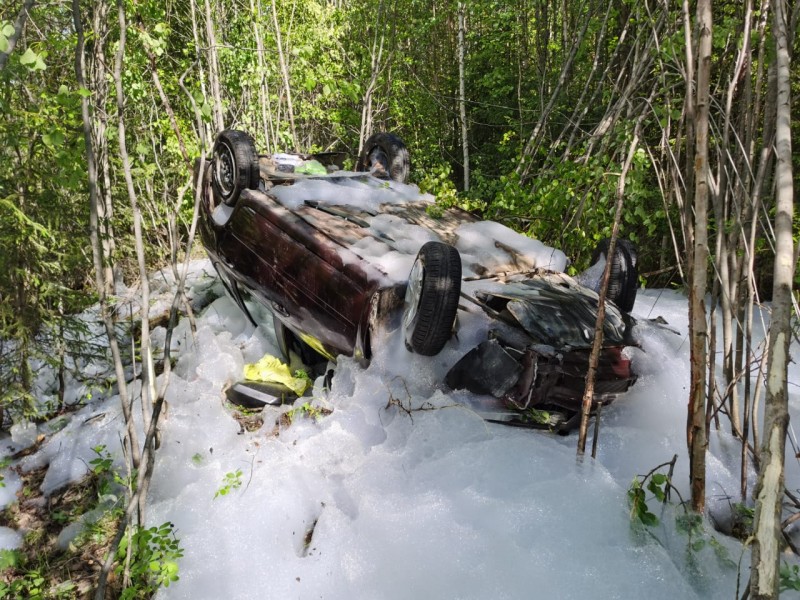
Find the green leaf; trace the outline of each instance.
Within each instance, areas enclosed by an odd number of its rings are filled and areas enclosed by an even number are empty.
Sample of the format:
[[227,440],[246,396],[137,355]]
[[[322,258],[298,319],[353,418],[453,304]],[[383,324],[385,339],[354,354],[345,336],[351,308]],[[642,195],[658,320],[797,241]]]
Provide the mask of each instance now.
[[92,92],[86,88],[82,87],[78,89],[78,94],[83,97],[86,98],[90,97],[92,94]]
[[654,526],[658,525],[658,518],[652,513],[648,511],[644,511],[639,514],[640,519],[643,524],[647,526]]
[[50,147],[55,147],[63,145],[65,138],[64,134],[58,130],[54,130],[49,133],[43,135],[43,140],[46,145]]
[[8,52],[9,44],[7,39],[5,35],[0,34],[0,52],[4,53]]
[[2,28],[1,32],[4,37],[9,38],[14,35],[15,31],[15,29],[12,24],[8,23],[6,23]]
[[35,63],[38,57],[34,51],[30,48],[27,48],[24,54],[20,58],[20,64],[27,66]]

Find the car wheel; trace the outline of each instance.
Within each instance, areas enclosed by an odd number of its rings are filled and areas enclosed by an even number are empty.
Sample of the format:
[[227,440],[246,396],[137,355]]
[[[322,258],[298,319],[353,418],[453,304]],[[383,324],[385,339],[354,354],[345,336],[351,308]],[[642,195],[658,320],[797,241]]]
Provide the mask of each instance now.
[[406,291],[403,324],[406,346],[412,351],[425,356],[434,356],[440,352],[451,335],[459,301],[461,282],[461,260],[458,251],[450,245],[439,242],[428,242],[420,249],[411,271]]
[[[617,239],[615,254],[610,273],[607,291],[607,297],[613,301],[622,312],[627,313],[631,311],[635,302],[638,287],[637,254],[635,246],[629,240]],[[607,258],[610,240],[605,239],[599,242],[592,255],[592,265],[597,262],[601,256]]]
[[259,173],[258,157],[252,137],[247,133],[236,130],[226,130],[218,134],[213,148],[212,167],[212,186],[217,199],[227,205],[234,205],[243,189],[258,189]]
[[366,141],[356,166],[356,171],[368,171],[379,177],[387,178],[402,183],[407,183],[409,177],[410,167],[409,153],[405,144],[398,136],[390,133],[376,133]]

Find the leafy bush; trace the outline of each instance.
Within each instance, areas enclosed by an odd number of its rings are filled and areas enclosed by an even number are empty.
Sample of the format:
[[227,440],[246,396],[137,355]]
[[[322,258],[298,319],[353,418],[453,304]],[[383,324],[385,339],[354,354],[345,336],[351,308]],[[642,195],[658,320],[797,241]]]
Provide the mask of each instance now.
[[117,552],[118,565],[115,570],[118,575],[123,572],[129,545],[131,552],[130,571],[131,585],[122,591],[121,600],[129,600],[150,598],[160,586],[166,587],[179,579],[178,559],[183,558],[183,551],[174,533],[174,524],[167,522],[159,526],[150,528],[136,527],[124,537]]

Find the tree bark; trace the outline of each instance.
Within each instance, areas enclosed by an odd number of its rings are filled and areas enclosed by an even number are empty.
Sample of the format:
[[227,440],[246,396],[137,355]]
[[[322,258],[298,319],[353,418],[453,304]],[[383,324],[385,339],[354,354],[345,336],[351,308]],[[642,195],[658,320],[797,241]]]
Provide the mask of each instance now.
[[259,105],[266,150],[268,153],[272,153],[274,127],[270,100],[265,61],[265,51],[263,41],[261,34],[261,2],[255,5],[254,0],[250,0],[250,7],[253,18],[253,32],[256,43],[256,47],[258,63],[258,87]]
[[770,323],[768,369],[765,404],[765,415],[763,443],[761,450],[761,468],[755,491],[754,540],[752,550],[750,595],[758,600],[778,597],[780,581],[779,568],[781,530],[781,513],[784,484],[784,460],[786,433],[789,419],[787,370],[791,337],[792,285],[795,264],[792,230],[794,188],[792,179],[790,50],[788,41],[789,17],[784,0],[776,0],[774,4],[773,34],[776,46],[777,90],[776,149],[776,181],[777,185],[775,222],[776,252],[774,271],[772,313]]
[[[155,383],[156,378],[150,340],[149,308],[150,304],[150,293],[142,229],[142,219],[134,186],[126,140],[126,131],[124,113],[125,102],[122,81],[123,64],[126,46],[126,22],[124,6],[122,0],[117,0],[118,18],[120,30],[113,75],[115,87],[118,124],[119,150],[128,196],[132,211],[135,243],[141,290],[141,328],[140,349],[143,379],[141,403],[144,429],[148,430],[152,405],[156,398]],[[144,523],[144,507],[142,506],[139,513],[139,522]],[[139,452],[138,447],[135,452]]]
[[359,131],[358,154],[360,155],[365,142],[373,134],[374,120],[373,101],[378,84],[378,80],[381,74],[387,66],[383,61],[386,28],[383,24],[390,20],[392,33],[395,26],[394,13],[387,19],[384,1],[380,0],[377,7],[375,20],[373,24],[374,34],[370,54],[370,79],[362,97],[361,120]]
[[466,110],[465,87],[465,2],[461,1],[458,5],[458,18],[459,22],[458,31],[458,54],[459,76],[459,110],[461,126],[461,133],[463,164],[463,179],[464,191],[468,193],[470,186],[470,176],[469,153],[467,119]]
[[220,71],[218,58],[216,37],[212,13],[210,4],[210,0],[204,0],[206,23],[206,30],[209,47],[208,48],[209,57],[208,64],[213,105],[213,119],[214,127],[217,133],[223,131],[225,127],[221,101]]
[[278,52],[279,63],[285,89],[287,102],[287,110],[290,123],[292,141],[294,150],[298,152],[298,140],[295,125],[288,66],[283,47],[275,0],[272,0],[272,14]]
[[[626,177],[632,163],[639,141],[639,129],[641,122],[641,118],[636,124],[633,139],[621,171],[617,188],[615,214],[605,267],[602,278],[598,303],[598,310],[594,333],[594,338],[587,373],[582,405],[577,453],[580,457],[585,453],[585,449],[588,426],[595,386],[596,372],[603,341],[603,328],[608,284],[614,257],[622,212]],[[597,444],[596,438],[593,443],[593,459]]]
[[[107,301],[103,249],[99,232],[98,214],[99,196],[97,181],[96,159],[92,137],[90,108],[88,98],[82,95],[81,102],[81,113],[86,155],[90,206],[90,236],[95,277],[95,285],[99,300],[102,318],[106,331],[114,363],[122,410],[126,425],[126,442],[136,465],[138,444],[136,432],[133,423],[124,370],[113,321],[109,312]],[[80,88],[85,88],[84,37],[79,0],[72,0],[73,20],[77,38],[75,61],[76,80]]]
[[708,206],[709,186],[708,145],[712,27],[711,0],[697,0],[696,16],[699,32],[696,86],[694,181],[694,233],[690,266],[689,323],[691,346],[691,367],[689,405],[687,419],[687,437],[690,459],[691,508],[699,514],[705,511],[705,474],[707,445],[705,408],[706,388],[706,370],[708,357],[707,340],[708,336],[705,297],[707,287],[708,237]]

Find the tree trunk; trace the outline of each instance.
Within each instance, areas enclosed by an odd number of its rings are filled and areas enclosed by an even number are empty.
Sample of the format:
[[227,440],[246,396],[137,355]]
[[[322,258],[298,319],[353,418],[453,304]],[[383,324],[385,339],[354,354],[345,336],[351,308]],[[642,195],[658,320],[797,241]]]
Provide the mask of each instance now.
[[[95,285],[99,300],[101,313],[113,359],[122,409],[126,425],[126,439],[129,450],[137,467],[138,445],[136,432],[133,423],[124,370],[113,321],[109,312],[107,300],[103,251],[99,230],[98,215],[99,196],[97,182],[96,158],[92,138],[90,108],[88,98],[82,95],[81,102],[81,113],[86,155],[90,206],[90,236],[95,277]],[[72,0],[73,20],[77,38],[75,61],[76,79],[79,87],[85,88],[84,66],[84,37],[79,0]]]
[[375,32],[373,37],[370,55],[370,79],[362,97],[361,120],[359,131],[358,155],[360,155],[366,141],[373,133],[373,99],[381,71],[385,68],[382,64],[385,39],[385,28],[381,26],[385,19],[384,3],[380,0],[376,12],[376,17],[373,27]]
[[[589,361],[583,398],[577,452],[579,456],[584,454],[590,414],[594,392],[596,372],[603,341],[603,329],[608,283],[615,253],[618,233],[622,214],[626,176],[632,163],[638,145],[641,117],[636,124],[633,138],[625,161],[622,167],[617,188],[615,214],[605,267],[603,273],[598,303],[598,310],[594,333],[594,339]],[[592,455],[594,459],[597,441],[595,437]]]
[[258,89],[259,105],[266,150],[268,153],[272,153],[274,127],[267,80],[267,75],[265,61],[265,51],[263,41],[261,34],[261,2],[256,7],[254,0],[250,0],[250,7],[253,18],[253,32],[256,43],[256,47],[258,63]]
[[278,52],[279,63],[283,80],[287,102],[287,110],[290,123],[292,141],[294,150],[298,152],[298,140],[295,125],[288,66],[285,56],[282,42],[280,26],[278,19],[276,4],[275,0],[272,0],[272,14]]
[[708,336],[705,297],[707,285],[708,239],[708,198],[709,192],[708,139],[709,119],[712,19],[711,0],[697,0],[696,16],[699,33],[696,88],[694,179],[694,233],[690,265],[689,324],[691,344],[691,368],[689,405],[687,419],[687,437],[690,459],[691,504],[694,512],[703,513],[705,508],[705,473],[707,445],[705,408],[706,386],[706,370],[708,357],[707,340]]
[[[156,379],[150,337],[149,311],[150,301],[149,285],[142,231],[142,219],[135,190],[127,148],[124,112],[125,101],[122,83],[122,76],[126,42],[126,22],[124,5],[121,0],[117,0],[118,16],[120,31],[113,75],[115,87],[118,124],[119,149],[128,196],[132,211],[135,243],[139,272],[141,291],[141,327],[140,350],[142,366],[142,391],[141,404],[144,429],[148,430],[152,405],[156,398],[155,385]],[[139,514],[139,523],[144,522],[143,506]]]
[[470,175],[469,154],[465,91],[465,2],[461,1],[458,5],[458,17],[459,21],[458,32],[458,54],[459,76],[459,105],[463,162],[463,183],[465,192],[469,191],[470,185]]
[[789,419],[787,369],[791,336],[792,294],[792,282],[794,271],[794,252],[792,235],[793,201],[792,156],[791,152],[790,53],[788,37],[788,14],[783,0],[776,0],[774,7],[773,33],[776,45],[777,89],[776,150],[776,181],[777,185],[775,221],[776,253],[774,268],[773,303],[770,323],[768,369],[765,404],[765,416],[763,443],[761,450],[761,468],[755,492],[754,540],[752,550],[750,594],[752,598],[759,600],[777,597],[780,583],[779,568],[781,530],[781,513],[784,484],[784,458],[786,433]]
[[91,113],[92,119],[94,150],[96,166],[98,173],[98,190],[99,194],[98,215],[99,234],[103,248],[106,294],[113,294],[115,290],[115,275],[114,268],[116,249],[113,227],[113,212],[111,173],[108,154],[108,133],[109,117],[106,107],[108,96],[106,45],[108,34],[108,21],[109,5],[104,1],[94,2],[92,22],[92,50],[89,56],[88,84],[92,91],[91,100],[95,108]]
[[208,60],[210,84],[213,104],[213,120],[215,131],[218,133],[225,129],[221,100],[220,70],[219,66],[216,37],[212,13],[210,4],[210,0],[205,0],[206,34],[207,32],[209,60]]

